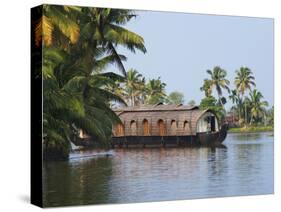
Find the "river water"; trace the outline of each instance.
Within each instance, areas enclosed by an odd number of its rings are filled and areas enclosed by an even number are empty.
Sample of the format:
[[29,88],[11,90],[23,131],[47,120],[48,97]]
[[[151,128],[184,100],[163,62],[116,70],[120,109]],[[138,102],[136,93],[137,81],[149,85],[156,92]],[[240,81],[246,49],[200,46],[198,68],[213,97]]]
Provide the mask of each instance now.
[[92,152],[77,152],[72,154],[69,162],[45,162],[43,169],[43,199],[45,207],[68,205],[119,203],[124,203],[171,200],[242,195],[269,194],[274,192],[273,168],[274,164],[273,138],[272,133],[258,133],[254,134],[229,134],[224,142],[225,148],[164,148],[115,149],[112,156],[102,157],[86,157],[80,158],[80,156],[89,156]]

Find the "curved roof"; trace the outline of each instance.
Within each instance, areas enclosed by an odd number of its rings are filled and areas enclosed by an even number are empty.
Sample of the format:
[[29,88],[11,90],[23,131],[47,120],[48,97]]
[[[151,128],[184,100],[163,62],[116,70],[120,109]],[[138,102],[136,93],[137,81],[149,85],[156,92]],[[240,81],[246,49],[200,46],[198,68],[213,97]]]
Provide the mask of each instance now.
[[116,109],[112,109],[116,112],[120,112],[129,111],[133,112],[134,111],[167,111],[190,110],[199,109],[198,106],[191,106],[179,104],[170,104],[166,105],[162,103],[157,103],[159,104],[151,105],[144,105],[125,107]]

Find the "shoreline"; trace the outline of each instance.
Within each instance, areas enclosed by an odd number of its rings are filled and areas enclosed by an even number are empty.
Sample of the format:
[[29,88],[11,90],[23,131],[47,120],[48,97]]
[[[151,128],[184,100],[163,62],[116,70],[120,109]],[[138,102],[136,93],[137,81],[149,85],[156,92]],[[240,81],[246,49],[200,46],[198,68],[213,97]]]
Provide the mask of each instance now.
[[262,127],[246,127],[248,128],[243,127],[231,128],[228,130],[228,133],[255,133],[266,132],[270,132],[274,133],[274,127],[272,126],[268,126],[264,127],[264,126]]

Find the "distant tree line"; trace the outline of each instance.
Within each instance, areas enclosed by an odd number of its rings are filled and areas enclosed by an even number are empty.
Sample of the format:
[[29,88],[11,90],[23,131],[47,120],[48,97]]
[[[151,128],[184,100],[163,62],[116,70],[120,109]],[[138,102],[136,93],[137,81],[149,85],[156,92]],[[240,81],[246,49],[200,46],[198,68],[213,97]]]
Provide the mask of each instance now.
[[[212,109],[218,113],[221,118],[225,117],[227,113],[224,106],[228,100],[232,102],[233,105],[228,113],[232,115],[233,119],[238,118],[237,125],[242,126],[263,124],[264,125],[273,125],[274,113],[273,107],[267,110],[268,102],[264,100],[264,98],[261,92],[257,90],[255,80],[253,73],[250,68],[246,67],[241,67],[235,72],[236,74],[234,82],[234,89],[230,90],[230,82],[227,78],[227,71],[218,66],[214,66],[213,70],[208,70],[206,71],[209,77],[209,78],[204,79],[203,84],[200,90],[204,92],[205,96],[200,103],[200,107],[203,109],[208,108]],[[218,99],[216,99],[212,94],[216,92]]]
[[[146,78],[135,69],[129,69],[127,73],[125,78],[115,81],[115,84],[111,84],[106,88],[110,91],[113,92],[125,101],[127,105],[132,106],[136,106],[146,104],[156,104],[160,102],[167,104],[184,104],[184,94],[178,91],[173,91],[168,95],[166,92],[166,83],[162,82],[160,78],[146,80]],[[192,105],[196,105],[194,101],[188,102]]]

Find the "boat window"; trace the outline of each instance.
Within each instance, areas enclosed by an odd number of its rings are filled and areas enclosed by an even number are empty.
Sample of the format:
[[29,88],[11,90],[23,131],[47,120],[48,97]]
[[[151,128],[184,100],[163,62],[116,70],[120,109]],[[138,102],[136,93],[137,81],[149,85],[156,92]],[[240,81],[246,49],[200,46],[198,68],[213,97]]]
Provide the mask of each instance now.
[[124,130],[125,132],[124,127],[124,125],[122,123],[118,123],[120,124],[117,124],[115,132],[116,136],[124,136]]
[[143,121],[143,135],[145,136],[149,136],[150,134],[149,124],[147,120],[145,118]]
[[171,135],[176,135],[177,131],[177,124],[175,120],[172,120],[171,123]]
[[132,120],[130,124],[131,134],[132,135],[137,135],[137,128],[136,121],[134,120]]
[[188,127],[188,121],[184,121],[184,126],[183,124],[184,132],[187,132],[188,130],[189,125]]
[[166,132],[164,121],[161,119],[158,121],[159,135],[161,136],[165,136]]

